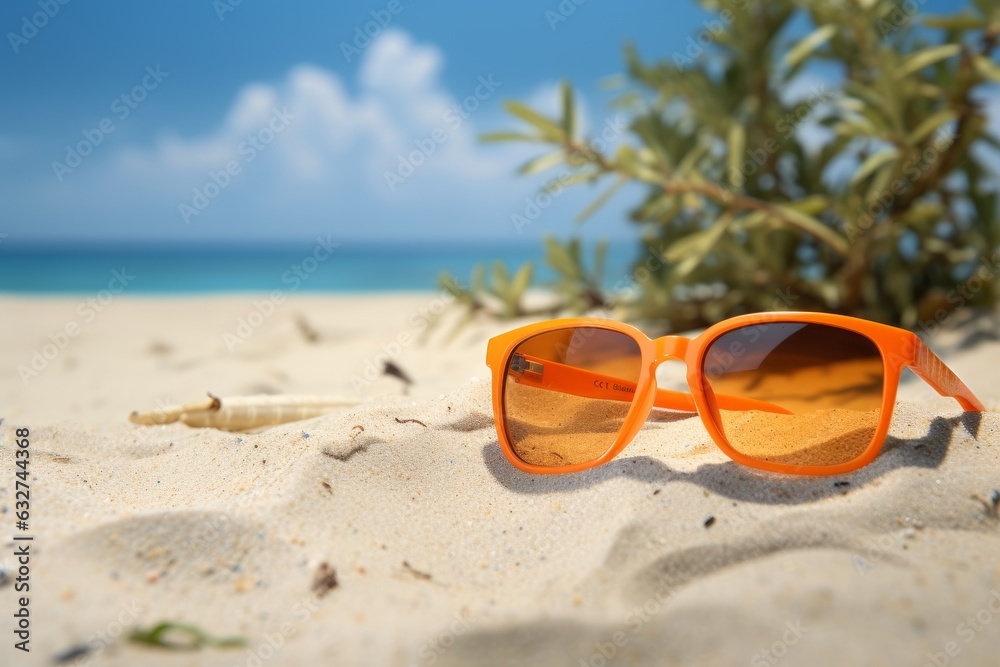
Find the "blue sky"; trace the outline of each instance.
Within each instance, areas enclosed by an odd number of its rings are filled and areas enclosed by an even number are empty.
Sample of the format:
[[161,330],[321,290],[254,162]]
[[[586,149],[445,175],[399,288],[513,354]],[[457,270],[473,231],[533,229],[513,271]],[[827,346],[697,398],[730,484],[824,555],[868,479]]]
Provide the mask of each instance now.
[[[523,212],[544,178],[517,178],[513,170],[538,148],[483,146],[474,140],[479,133],[513,126],[499,106],[504,99],[523,99],[554,110],[557,81],[567,77],[578,86],[589,126],[598,133],[614,115],[598,82],[620,70],[622,44],[633,41],[647,58],[668,56],[683,47],[707,17],[694,2],[527,1],[497,3],[390,0],[342,3],[297,0],[277,3],[225,0],[152,2],[6,1],[0,8],[4,44],[0,46],[0,230],[12,242],[264,242],[309,239],[322,232],[346,240],[531,242],[545,233],[568,234],[577,229],[594,238],[632,235],[623,214],[640,194],[624,190],[610,207],[578,229],[571,219],[595,193],[585,190],[560,195],[530,226],[516,233],[510,215]],[[410,176],[398,161],[420,145],[435,147]],[[37,32],[23,26],[42,5],[59,8]],[[379,17],[386,24],[369,44],[354,41],[358,31]],[[927,0],[925,11],[944,11],[951,2]],[[557,24],[551,18],[561,5],[576,9]],[[86,157],[66,152],[81,145]],[[386,172],[405,176],[387,183]]]

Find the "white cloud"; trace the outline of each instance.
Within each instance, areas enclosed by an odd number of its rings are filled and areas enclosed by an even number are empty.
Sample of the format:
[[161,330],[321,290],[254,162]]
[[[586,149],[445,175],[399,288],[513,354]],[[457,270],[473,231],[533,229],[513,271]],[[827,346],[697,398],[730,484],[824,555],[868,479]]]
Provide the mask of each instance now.
[[[52,178],[32,183],[23,193],[23,202],[44,202],[46,214],[70,229],[76,224],[103,230],[127,230],[127,236],[172,238],[181,241],[203,238],[280,238],[333,232],[344,238],[490,238],[528,240],[515,232],[511,219],[555,172],[530,178],[516,176],[517,167],[547,148],[522,144],[483,145],[477,139],[481,132],[516,127],[518,121],[500,112],[500,100],[522,96],[500,76],[489,72],[448,88],[443,82],[444,56],[436,46],[418,43],[400,30],[387,30],[366,49],[353,81],[312,63],[293,65],[279,81],[249,83],[241,88],[209,132],[189,137],[165,129],[151,143],[126,145],[95,156],[58,184]],[[572,218],[594,194],[583,191],[563,196],[525,234],[576,233]],[[556,85],[541,86],[528,100],[554,116],[559,109]],[[235,160],[240,172],[219,187],[211,180]],[[401,162],[420,162],[402,181],[387,185],[387,176],[403,173]],[[262,150],[245,151],[249,139],[264,135],[270,140]],[[294,116],[280,132],[269,129],[277,113]],[[206,206],[195,206],[198,196],[204,205],[206,186],[214,192]],[[586,233],[599,231],[598,220],[589,222]]]
[[[279,84],[251,83],[242,89],[215,130],[205,136],[186,138],[165,134],[150,148],[129,147],[118,152],[112,165],[116,178],[141,179],[147,188],[187,191],[210,171],[221,169],[230,160],[240,160],[240,143],[266,128],[276,109],[288,111],[295,119],[260,156],[268,174],[270,190],[286,193],[290,200],[300,196],[303,189],[367,186],[375,196],[390,196],[384,173],[398,168],[400,156],[407,156],[438,129],[447,137],[416,170],[422,190],[437,191],[432,174],[447,174],[452,192],[457,184],[482,182],[513,170],[516,161],[498,160],[497,150],[487,150],[477,144],[474,111],[460,115],[448,112],[469,96],[464,92],[456,97],[445,90],[440,81],[444,58],[436,46],[415,44],[407,34],[393,29],[382,34],[368,49],[359,69],[357,92],[352,95],[338,74],[308,63],[293,67]],[[486,93],[475,81],[467,94]]]
[[407,91],[420,91],[434,86],[444,60],[440,51],[432,46],[415,46],[407,34],[398,31],[390,30],[379,36],[368,52],[360,68],[360,81],[363,86],[373,89]]

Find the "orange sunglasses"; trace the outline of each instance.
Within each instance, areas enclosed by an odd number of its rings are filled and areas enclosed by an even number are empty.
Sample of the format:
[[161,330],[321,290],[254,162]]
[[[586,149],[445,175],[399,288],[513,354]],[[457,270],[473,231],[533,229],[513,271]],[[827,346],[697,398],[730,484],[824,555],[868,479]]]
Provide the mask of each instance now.
[[[966,411],[984,411],[984,406],[960,379],[912,332],[846,316],[800,312],[748,314],[715,324],[694,339],[671,335],[653,340],[632,326],[604,319],[570,318],[529,325],[490,339],[486,358],[493,375],[493,404],[499,445],[515,467],[531,473],[556,474],[585,470],[613,460],[637,434],[653,408],[697,412],[715,443],[733,460],[751,467],[788,474],[833,475],[857,470],[876,458],[889,428],[901,371],[907,366],[942,395],[954,397]],[[656,388],[655,376],[657,365],[671,359],[685,361],[690,393]]]

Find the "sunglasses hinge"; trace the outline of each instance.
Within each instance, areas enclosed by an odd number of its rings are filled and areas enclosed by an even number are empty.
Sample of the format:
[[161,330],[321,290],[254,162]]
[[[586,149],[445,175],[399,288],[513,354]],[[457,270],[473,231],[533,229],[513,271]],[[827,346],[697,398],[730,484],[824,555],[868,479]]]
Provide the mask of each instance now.
[[509,370],[515,372],[522,374],[527,371],[532,373],[541,374],[543,371],[544,366],[540,363],[529,361],[521,354],[514,354],[511,359]]

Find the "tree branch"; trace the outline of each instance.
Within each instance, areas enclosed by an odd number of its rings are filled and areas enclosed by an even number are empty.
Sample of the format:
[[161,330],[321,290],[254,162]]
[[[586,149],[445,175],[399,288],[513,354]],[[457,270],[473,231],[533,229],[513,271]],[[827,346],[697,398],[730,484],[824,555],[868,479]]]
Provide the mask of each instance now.
[[[803,225],[794,216],[790,215],[778,205],[752,197],[736,193],[715,183],[701,183],[673,180],[657,181],[642,179],[648,183],[660,187],[668,194],[674,195],[689,193],[696,194],[713,200],[723,205],[732,212],[749,211],[760,211],[782,220],[818,240],[831,249],[842,259],[847,258],[847,252]],[[635,174],[628,172],[602,154],[575,142],[569,142],[565,148],[569,156],[577,155],[595,164],[604,172],[619,174],[629,178],[637,178]]]

